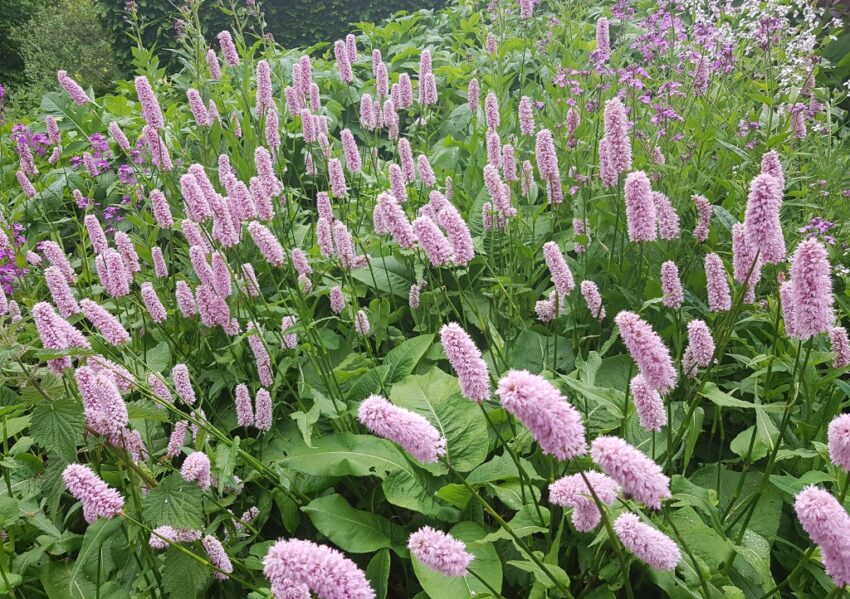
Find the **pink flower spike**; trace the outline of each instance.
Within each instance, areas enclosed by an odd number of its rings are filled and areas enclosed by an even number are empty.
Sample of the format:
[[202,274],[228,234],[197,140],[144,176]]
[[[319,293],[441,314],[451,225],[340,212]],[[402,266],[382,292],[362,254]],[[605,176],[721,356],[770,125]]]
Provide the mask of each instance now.
[[654,241],[657,236],[657,220],[655,204],[649,179],[643,171],[636,171],[628,175],[625,182],[624,190],[629,241],[636,242]]
[[828,333],[833,326],[835,318],[832,307],[834,300],[832,288],[831,269],[826,248],[815,238],[810,238],[801,242],[793,256],[791,271],[791,292],[793,296],[794,314],[794,327],[796,335],[799,339],[804,340],[821,333]]
[[240,64],[240,59],[235,45],[230,32],[225,30],[220,32],[217,36],[225,61],[228,66],[236,66]]
[[[439,212],[437,216],[437,221],[443,228],[446,232],[452,249],[453,259],[454,263],[465,267],[474,257],[474,246],[469,227],[455,207],[446,201],[446,205]],[[431,195],[440,193],[435,191]]]
[[185,460],[181,468],[180,474],[183,479],[188,482],[196,482],[202,490],[210,489],[211,481],[210,469],[211,467],[210,461],[206,454],[200,451],[196,451],[188,456]]
[[150,315],[153,322],[160,323],[166,320],[167,314],[165,309],[158,297],[151,282],[146,282],[141,285],[141,295],[146,308]]
[[828,443],[829,455],[832,462],[846,471],[850,471],[850,414],[841,414],[833,419],[830,423],[828,429]]
[[86,298],[80,301],[80,306],[84,315],[107,341],[111,344],[116,346],[128,343],[131,339],[130,335],[122,325],[118,319],[92,300]]
[[504,408],[527,427],[545,454],[553,455],[562,460],[568,460],[587,452],[585,429],[579,413],[553,385],[541,377],[526,371],[511,370],[500,380],[496,392]]
[[155,94],[147,77],[143,76],[139,76],[135,78],[135,86],[137,94],[142,110],[142,116],[150,127],[154,130],[159,130],[164,128],[164,121],[160,106]]
[[254,415],[249,392],[247,387],[243,384],[239,384],[235,390],[235,403],[237,418],[237,422],[238,426],[246,427],[254,425]]
[[432,569],[446,576],[458,577],[467,575],[467,568],[475,557],[466,551],[466,545],[448,534],[434,529],[426,525],[414,533],[409,538],[408,547],[417,560]]
[[373,433],[396,443],[422,463],[436,463],[439,457],[446,455],[446,441],[433,425],[421,415],[394,405],[380,395],[372,395],[361,403],[358,413],[359,421]]
[[581,282],[580,289],[588,308],[590,311],[593,317],[599,320],[603,320],[606,314],[605,309],[602,303],[602,298],[597,285],[592,281],[586,280]]
[[712,214],[712,207],[708,200],[703,195],[693,195],[692,199],[697,209],[698,215],[698,224],[694,231],[694,236],[697,241],[702,242],[708,240],[710,222]]
[[747,235],[745,225],[737,222],[732,229],[733,275],[734,280],[739,283],[747,283],[747,290],[745,294],[744,302],[751,305],[755,300],[755,289],[761,277],[761,260],[757,258],[756,253]]
[[716,253],[711,253],[705,256],[705,268],[708,302],[709,310],[713,312],[721,312],[730,310],[732,306],[732,300],[726,270],[722,260]]
[[590,490],[592,488],[599,501],[608,505],[613,504],[620,492],[620,486],[613,479],[606,475],[595,471],[589,471],[582,473],[578,473],[562,477],[549,485],[549,501],[553,504],[573,508],[572,521],[578,532],[588,532],[596,528],[601,520],[601,514]]
[[453,252],[451,244],[432,219],[424,216],[420,216],[413,223],[413,228],[432,266],[439,267],[449,264],[453,258]]
[[279,268],[284,266],[286,259],[284,249],[278,240],[268,228],[256,221],[252,221],[248,226],[248,231],[257,247],[268,262],[274,266]]
[[828,492],[810,485],[797,495],[795,502],[795,512],[804,530],[821,549],[826,570],[838,586],[850,585],[850,518],[840,503]]
[[[268,551],[263,561],[264,572],[276,594],[276,599],[290,599],[284,592],[289,593],[292,586],[303,585],[322,599],[375,599],[375,594],[364,574],[354,563],[337,550],[305,540],[293,539],[279,540]],[[304,593],[300,595],[289,595],[297,599],[305,599]]]
[[604,114],[604,129],[606,142],[607,158],[611,169],[618,173],[628,172],[632,167],[632,154],[631,141],[629,137],[629,127],[625,107],[617,96],[606,102]]
[[662,264],[661,273],[661,282],[663,294],[663,301],[664,305],[670,308],[680,308],[684,299],[684,295],[679,276],[678,268],[674,262],[667,261]]
[[255,426],[258,430],[265,431],[271,430],[273,421],[273,405],[270,393],[266,389],[262,388],[257,391],[255,399]]
[[187,365],[177,363],[172,370],[172,378],[177,395],[189,406],[196,404],[196,397],[189,374]]
[[638,373],[630,382],[630,389],[639,418],[641,426],[648,431],[659,432],[667,423],[667,416],[664,404],[657,390],[650,386],[642,375]]
[[274,107],[274,102],[272,94],[272,87],[270,69],[269,63],[265,60],[261,60],[257,62],[256,71],[256,107],[257,115],[261,117],[264,115],[267,109]]
[[608,436],[600,436],[593,441],[590,452],[593,459],[604,471],[621,485],[625,492],[653,509],[661,509],[661,500],[670,497],[670,480],[656,463],[640,451],[618,437]]
[[666,240],[671,240],[679,238],[680,234],[680,219],[675,209],[668,198],[663,193],[657,192],[652,192],[652,196],[654,201],[657,217],[659,238]]
[[70,287],[58,267],[54,266],[49,266],[44,272],[45,281],[54,303],[57,307],[62,317],[67,318],[72,315],[80,312],[80,307],[75,298]]
[[80,464],[70,464],[64,470],[62,476],[65,485],[69,493],[82,502],[84,517],[89,524],[94,523],[99,517],[111,518],[123,511],[124,500],[118,491],[109,487],[90,467]]
[[656,529],[642,522],[636,514],[627,512],[620,515],[614,523],[614,530],[626,549],[651,566],[662,571],[672,571],[681,560],[681,553],[675,542],[668,536]]
[[754,178],[750,185],[745,218],[745,226],[750,243],[764,263],[773,264],[781,262],[785,259],[786,250],[780,217],[783,192],[777,179],[768,174],[760,174]]
[[614,319],[619,328],[623,341],[647,382],[653,388],[664,394],[670,391],[676,386],[677,374],[668,349],[661,338],[653,329],[651,325],[632,312],[622,310]]
[[850,365],[850,339],[848,339],[848,334],[845,328],[840,326],[833,326],[829,332],[831,350],[834,354],[833,367],[837,369],[842,369]]
[[91,99],[79,84],[70,77],[68,76],[67,72],[63,70],[59,70],[57,73],[57,78],[59,83],[65,90],[75,103],[82,106],[92,101]]
[[795,300],[792,289],[792,283],[789,279],[780,284],[780,298],[784,324],[785,323],[786,335],[793,338],[797,338],[796,323],[796,315]]
[[560,298],[563,299],[567,297],[571,294],[575,287],[574,279],[572,273],[563,256],[558,246],[555,242],[551,241],[544,244],[543,249],[544,258],[549,269],[554,284]]
[[443,326],[440,332],[441,344],[450,364],[457,374],[460,382],[461,391],[466,398],[480,403],[490,397],[490,385],[488,368],[473,340],[458,323],[450,323]]
[[532,104],[530,98],[527,96],[523,96],[520,101],[518,109],[518,114],[521,134],[524,136],[530,136],[534,134],[535,129],[535,125]]
[[233,572],[233,566],[220,541],[211,535],[207,535],[202,540],[202,545],[210,559],[210,563],[219,570],[214,573],[214,577],[220,580],[225,580],[229,578],[229,574]]
[[688,325],[688,346],[683,357],[683,369],[686,375],[692,378],[696,377],[696,367],[707,368],[712,362],[715,351],[715,344],[710,331],[706,323],[701,320],[692,320]]
[[168,276],[168,269],[161,248],[157,246],[152,248],[151,251],[152,260],[154,265],[155,276],[158,278],[164,278]]

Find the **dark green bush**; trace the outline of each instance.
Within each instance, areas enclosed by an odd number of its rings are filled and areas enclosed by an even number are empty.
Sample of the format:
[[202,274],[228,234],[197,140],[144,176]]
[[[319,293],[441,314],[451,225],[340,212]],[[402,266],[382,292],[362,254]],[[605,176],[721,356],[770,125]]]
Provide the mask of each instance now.
[[[308,46],[323,41],[332,42],[351,31],[351,23],[363,21],[379,21],[399,11],[411,11],[436,8],[445,5],[446,0],[267,0],[258,4],[265,15],[266,24],[277,42],[287,47]],[[175,21],[178,17],[175,7],[169,2],[162,0],[136,0],[139,15],[146,23],[143,40],[146,47],[171,48],[175,46]],[[105,25],[113,35],[113,44],[120,59],[129,63],[131,48],[135,43],[127,36],[126,8],[127,0],[96,0],[98,8]],[[209,41],[219,31],[230,26],[230,18],[221,10],[215,10],[214,6],[225,7],[230,3],[222,0],[209,0],[207,9],[200,11]],[[160,53],[164,62],[168,62],[168,54]]]
[[16,106],[23,109],[38,102],[44,93],[56,87],[56,71],[63,68],[77,81],[86,88],[92,87],[98,94],[112,89],[113,82],[120,75],[109,38],[99,19],[92,0],[61,0],[40,7],[23,26],[13,32],[12,37],[23,63],[23,87],[11,90],[13,100]]
[[44,1],[40,0],[3,0],[0,12],[0,83],[9,90],[22,84],[24,77],[24,65],[17,42],[13,34],[26,24],[31,16]]

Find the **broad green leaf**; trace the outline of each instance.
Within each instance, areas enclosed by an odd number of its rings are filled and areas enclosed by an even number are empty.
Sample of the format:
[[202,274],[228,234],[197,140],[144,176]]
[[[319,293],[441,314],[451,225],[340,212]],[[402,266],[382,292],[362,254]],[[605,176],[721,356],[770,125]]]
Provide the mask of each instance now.
[[278,465],[315,476],[374,476],[384,478],[391,473],[400,470],[412,471],[412,466],[396,445],[389,441],[370,435],[358,435],[350,433],[339,433],[317,439],[313,447],[294,445],[290,450],[288,455],[277,461]]
[[406,546],[407,531],[379,515],[355,509],[338,493],[317,498],[301,508],[307,515],[318,530],[344,551],[352,553],[369,553],[386,548],[392,548],[400,557],[406,557],[408,553]]
[[71,462],[76,460],[76,447],[82,443],[84,423],[83,409],[81,403],[69,398],[65,398],[50,402],[43,402],[37,405],[33,410],[29,433],[40,447],[55,453],[66,461]]
[[781,404],[756,404],[740,400],[720,390],[715,383],[708,382],[704,386],[701,395],[709,400],[716,405],[723,407],[762,410],[770,412],[782,412],[786,407]]
[[21,511],[18,500],[7,496],[0,496],[0,529],[6,530],[13,525],[19,518]]
[[168,594],[169,599],[196,599],[210,576],[211,570],[190,556],[173,547],[165,553],[162,581],[164,588]]
[[[539,515],[533,506],[527,505],[516,513],[509,523],[512,530],[517,537],[522,538],[538,533],[544,533],[548,532],[548,526],[550,518],[549,510],[544,507],[540,507],[541,513]],[[500,539],[509,540],[512,538],[504,529],[501,528],[487,535],[478,542],[493,542]]]
[[[520,476],[518,468],[509,454],[505,453],[504,454],[496,456],[474,469],[467,477],[467,482],[472,486],[502,481],[518,480]],[[531,463],[521,457],[519,461],[526,475],[533,481],[537,481],[544,480],[538,474]]]
[[357,435],[349,433],[340,433],[316,439],[314,447],[294,444],[290,447],[288,455],[277,461],[277,464],[313,476],[375,476],[384,480],[382,486],[387,500],[396,505],[449,521],[457,521],[457,510],[441,504],[434,496],[441,485],[426,472],[414,466],[394,443],[369,435]]
[[388,585],[391,563],[391,556],[388,549],[382,549],[371,559],[365,571],[366,576],[376,593],[376,599],[387,599]]
[[[563,569],[556,565],[550,564],[545,564],[546,572],[542,569],[529,558],[524,560],[509,560],[507,564],[533,575],[535,580],[546,588],[551,589],[556,587],[553,577],[564,587],[569,588],[570,584],[569,577]],[[543,556],[539,554],[541,561]]]
[[383,362],[388,368],[386,378],[387,382],[393,382],[401,379],[412,373],[414,369],[434,341],[434,335],[430,334],[425,334],[406,340],[391,350],[385,357]]
[[[486,535],[486,531],[477,524],[470,522],[461,522],[453,527],[448,533],[467,544],[467,549],[475,558],[468,567],[499,592],[502,587],[502,568],[500,559],[492,543],[475,543]],[[468,599],[488,593],[487,588],[472,576],[461,577],[448,577],[426,566],[413,556],[412,561],[414,573],[428,596],[433,599]]]
[[[708,465],[695,472],[689,477],[691,482],[706,489],[714,489],[717,493],[719,500],[718,508],[722,513],[727,511],[741,478],[742,474],[717,465]],[[765,490],[758,498],[758,505],[750,521],[748,528],[765,538],[774,538],[778,530],[782,506],[782,499],[778,491],[770,485]],[[753,494],[759,486],[763,473],[751,470],[746,474],[741,493],[730,515],[733,519],[740,510],[749,505],[747,497]]]
[[219,483],[219,493],[222,493],[224,488],[230,483],[237,460],[240,441],[239,437],[235,437],[233,444],[228,444],[222,443],[217,446],[215,464],[215,470]]
[[162,480],[159,485],[150,491],[142,500],[142,512],[146,521],[154,527],[168,525],[178,528],[202,529],[204,527],[202,505],[202,493],[197,484],[184,481],[179,474],[174,473]]
[[483,462],[488,453],[488,437],[486,420],[475,402],[468,401],[461,395],[457,379],[437,368],[433,368],[423,375],[411,375],[393,386],[390,395],[391,401],[398,406],[411,410],[423,416],[430,421],[447,441],[447,456],[454,468],[461,472],[468,472]]
[[776,584],[771,572],[770,545],[765,539],[751,530],[747,530],[744,534],[741,545],[732,545],[737,555],[733,563],[733,568],[748,581],[758,586],[762,592],[772,591]]
[[76,558],[70,577],[70,582],[81,576],[93,581],[102,580],[114,569],[115,565],[112,548],[116,541],[120,544],[126,545],[126,541],[119,531],[124,524],[120,517],[108,519],[100,519],[87,527],[80,550]]
[[757,433],[755,427],[751,426],[740,433],[733,440],[730,445],[731,451],[737,455],[751,462],[755,462],[766,456],[768,452],[768,448]]
[[41,568],[39,579],[42,586],[50,599],[90,599],[98,594],[97,586],[83,575],[72,578],[73,565],[69,560],[63,561],[47,561]]
[[[351,276],[355,279],[378,291],[385,293],[391,293],[397,297],[408,298],[410,286],[414,283],[409,278],[405,267],[397,262],[391,255],[384,260],[375,260],[368,267],[351,270]],[[383,267],[385,262],[387,266]]]

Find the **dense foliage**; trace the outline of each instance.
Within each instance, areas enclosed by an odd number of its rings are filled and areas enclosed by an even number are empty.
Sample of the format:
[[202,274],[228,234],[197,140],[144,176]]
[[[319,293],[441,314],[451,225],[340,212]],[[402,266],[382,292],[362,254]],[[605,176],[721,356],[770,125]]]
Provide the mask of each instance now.
[[31,122],[5,124],[0,142],[0,416],[3,435],[0,493],[0,590],[14,597],[258,597],[383,598],[839,597],[850,580],[850,415],[848,313],[847,231],[850,164],[843,89],[821,85],[835,74],[819,51],[842,26],[804,2],[686,3],[497,0],[459,3],[373,25],[311,56],[282,48],[263,35],[264,18],[256,9],[234,11],[222,35],[201,25],[213,5],[188,4],[173,52],[183,67],[170,73],[143,44],[132,52],[138,77],[105,96],[75,84],[69,64]]
[[[228,26],[234,13],[243,12],[265,15],[265,25],[257,29],[270,33],[278,43],[290,48],[329,42],[348,33],[351,24],[363,21],[374,22],[388,17],[399,11],[412,11],[437,8],[445,4],[445,0],[268,0],[257,2],[240,2],[232,0],[221,0],[209,4],[200,16],[204,31],[213,34]],[[113,34],[113,44],[119,57],[125,62],[129,62],[135,42],[128,35],[128,21],[139,20],[142,42],[146,47],[173,48],[182,31],[179,20],[175,21],[175,7],[171,3],[158,0],[97,0],[100,13],[106,26]],[[171,64],[173,56],[167,52],[161,57]]]
[[108,36],[98,17],[93,0],[59,0],[50,4],[46,3],[33,13],[29,21],[14,31],[12,37],[17,43],[17,49],[23,61],[24,82],[20,82],[9,91],[15,91],[15,101],[27,106],[37,106],[43,94],[55,87],[55,75],[57,70],[66,68],[75,79],[101,93],[112,91],[113,82],[118,78],[119,70]]

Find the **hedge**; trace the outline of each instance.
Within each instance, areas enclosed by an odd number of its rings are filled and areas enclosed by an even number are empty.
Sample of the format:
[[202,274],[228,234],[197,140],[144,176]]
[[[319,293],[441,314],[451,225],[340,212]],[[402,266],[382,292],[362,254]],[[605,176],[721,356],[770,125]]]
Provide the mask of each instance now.
[[[379,21],[399,11],[409,11],[438,8],[446,4],[446,0],[268,0],[261,4],[268,27],[277,42],[287,47],[308,46],[321,41],[334,41],[351,31],[351,23],[363,21]],[[160,49],[174,47],[175,39],[174,23],[177,17],[171,4],[162,0],[136,0],[139,12],[150,25],[145,32],[145,46],[150,47],[154,44]],[[113,44],[120,59],[129,61],[132,43],[128,36],[125,10],[126,0],[97,0],[102,18],[114,37]],[[229,17],[219,10],[212,10],[212,2],[208,10],[201,11],[203,24],[207,31],[207,38],[211,39],[216,32],[228,27]],[[168,55],[161,53],[163,59]]]

